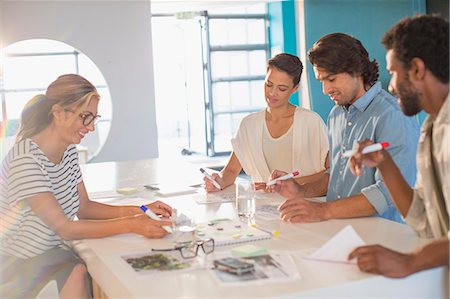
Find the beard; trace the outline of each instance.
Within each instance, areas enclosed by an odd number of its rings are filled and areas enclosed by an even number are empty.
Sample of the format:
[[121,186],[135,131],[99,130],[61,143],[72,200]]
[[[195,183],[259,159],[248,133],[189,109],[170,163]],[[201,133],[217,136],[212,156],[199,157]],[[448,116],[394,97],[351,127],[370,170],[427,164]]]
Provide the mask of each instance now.
[[398,85],[398,89],[395,93],[395,95],[400,101],[400,105],[403,112],[406,116],[412,116],[418,114],[422,109],[419,98],[419,93],[413,86],[408,77],[407,77],[403,83]]

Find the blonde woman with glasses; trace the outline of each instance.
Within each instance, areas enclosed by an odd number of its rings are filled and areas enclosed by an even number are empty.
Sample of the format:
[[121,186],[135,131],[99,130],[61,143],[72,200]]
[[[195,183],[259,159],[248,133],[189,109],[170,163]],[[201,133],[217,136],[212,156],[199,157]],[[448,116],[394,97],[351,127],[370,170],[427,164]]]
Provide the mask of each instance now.
[[[28,102],[22,113],[21,126],[15,144],[2,163],[0,170],[0,298],[34,298],[41,288],[53,279],[57,281],[60,298],[89,298],[89,285],[86,265],[65,242],[78,239],[107,237],[115,234],[134,233],[150,238],[161,238],[167,233],[162,226],[171,225],[171,221],[156,221],[149,218],[136,207],[112,206],[90,201],[81,174],[76,147],[88,133],[95,130],[95,125],[100,117],[97,112],[100,97],[95,87],[84,78],[78,75],[69,74],[61,76],[49,85],[45,95],[37,95]],[[172,210],[170,206],[158,201],[147,206],[156,213],[166,217],[171,216]],[[80,220],[74,221],[75,215]]]

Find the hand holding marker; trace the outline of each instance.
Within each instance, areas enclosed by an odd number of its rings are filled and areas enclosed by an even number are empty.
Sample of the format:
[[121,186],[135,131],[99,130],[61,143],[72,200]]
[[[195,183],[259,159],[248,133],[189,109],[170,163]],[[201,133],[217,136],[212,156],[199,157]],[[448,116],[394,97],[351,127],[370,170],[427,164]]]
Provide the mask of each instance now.
[[[380,142],[382,143],[377,143],[370,145],[366,147],[361,151],[363,155],[364,154],[371,153],[377,151],[382,150],[390,146],[389,142]],[[353,149],[345,152],[341,155],[344,157],[350,158],[351,157],[357,153],[357,151]]]
[[214,180],[214,178],[202,168],[200,168],[200,170],[204,176],[210,180],[217,189],[222,190],[222,188],[218,182]]
[[267,186],[270,186],[276,184],[277,181],[282,180],[286,180],[294,177],[299,175],[299,171],[294,171],[292,172],[287,174],[283,176],[270,180],[267,184]]
[[[157,221],[161,221],[161,220],[152,210],[148,209],[145,205],[141,205],[140,208],[144,213],[152,219]],[[162,226],[168,233],[172,233],[172,231],[171,227],[167,226]]]

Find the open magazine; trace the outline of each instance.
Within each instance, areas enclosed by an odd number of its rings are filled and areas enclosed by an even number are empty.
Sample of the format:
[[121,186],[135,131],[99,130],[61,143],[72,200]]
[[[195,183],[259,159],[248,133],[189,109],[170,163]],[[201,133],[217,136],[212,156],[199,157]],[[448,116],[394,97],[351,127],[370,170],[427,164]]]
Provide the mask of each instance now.
[[137,253],[121,256],[120,259],[128,265],[133,272],[139,275],[148,275],[181,272],[198,269],[201,267],[197,258],[185,259],[180,255],[179,251],[168,251],[164,252],[150,251],[145,252]]
[[289,253],[279,251],[251,257],[239,258],[245,263],[253,264],[254,270],[249,272],[241,273],[240,275],[221,270],[213,267],[214,260],[219,260],[227,257],[234,258],[230,253],[222,252],[219,254],[215,254],[214,259],[210,259],[212,269],[211,273],[217,283],[222,286],[230,286],[245,283],[245,284],[252,283],[256,284],[297,280],[301,278],[293,259]]

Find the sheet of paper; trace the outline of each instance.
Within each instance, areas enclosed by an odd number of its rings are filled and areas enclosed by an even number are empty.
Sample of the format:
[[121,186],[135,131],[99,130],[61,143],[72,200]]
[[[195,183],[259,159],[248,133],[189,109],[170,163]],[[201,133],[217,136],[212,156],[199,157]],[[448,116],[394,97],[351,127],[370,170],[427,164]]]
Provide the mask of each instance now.
[[95,201],[105,203],[103,202],[108,202],[114,199],[119,199],[127,197],[125,196],[127,195],[120,194],[115,191],[116,190],[112,191],[113,190],[109,191],[105,191],[93,192],[89,192],[88,195],[90,199]]
[[129,206],[136,206],[145,205],[154,202],[155,200],[138,197],[134,196],[136,197],[125,197],[118,199],[114,199],[107,202],[105,203],[110,205]]
[[280,219],[280,213],[278,210],[279,203],[275,204],[264,204],[256,207],[256,216],[263,218],[272,220],[273,219]]
[[348,255],[357,247],[365,245],[365,243],[357,233],[351,225],[348,225],[334,236],[317,250],[305,257],[311,259],[325,261],[348,263],[356,263],[356,260],[348,261]]
[[199,194],[198,194],[193,197],[197,204],[223,203],[230,202],[234,202],[235,200],[235,189],[234,185],[232,185],[219,192],[207,193],[203,190],[204,191],[199,191]]
[[153,191],[159,195],[159,196],[164,197],[174,196],[186,194],[195,193],[197,192],[196,185],[173,184],[163,183],[159,184],[155,184],[145,185],[145,189],[146,188]]

